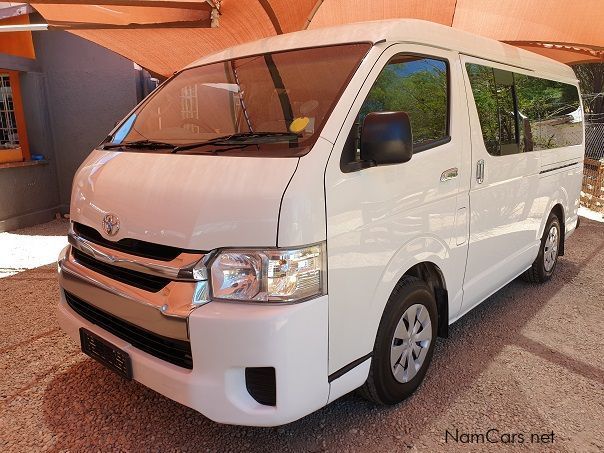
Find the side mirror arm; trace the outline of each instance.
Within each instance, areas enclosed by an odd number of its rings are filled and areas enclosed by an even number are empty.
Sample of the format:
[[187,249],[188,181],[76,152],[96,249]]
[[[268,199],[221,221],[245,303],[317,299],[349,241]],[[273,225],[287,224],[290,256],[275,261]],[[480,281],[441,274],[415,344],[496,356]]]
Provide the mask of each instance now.
[[346,170],[346,172],[353,172],[360,171],[364,169],[373,167],[377,166],[376,162],[372,160],[365,160],[363,161],[357,161],[349,162],[345,164]]

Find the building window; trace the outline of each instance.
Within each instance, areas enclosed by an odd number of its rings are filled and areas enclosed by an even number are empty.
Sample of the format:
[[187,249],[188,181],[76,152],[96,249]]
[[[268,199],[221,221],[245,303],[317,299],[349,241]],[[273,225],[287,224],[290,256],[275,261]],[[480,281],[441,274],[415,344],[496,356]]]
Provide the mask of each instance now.
[[18,73],[14,71],[6,71],[0,70],[0,163],[22,161],[24,157],[28,157],[29,155],[25,133],[25,123],[21,101],[19,86]]
[[4,148],[14,148],[19,147],[19,140],[16,123],[13,95],[11,87],[9,74],[0,74],[0,145]]

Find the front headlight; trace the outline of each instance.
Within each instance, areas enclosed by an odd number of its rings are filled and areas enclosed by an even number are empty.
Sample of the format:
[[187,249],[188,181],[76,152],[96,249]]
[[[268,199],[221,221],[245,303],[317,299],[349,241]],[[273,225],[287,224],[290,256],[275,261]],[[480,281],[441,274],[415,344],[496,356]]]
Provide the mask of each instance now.
[[221,250],[213,260],[210,267],[210,274],[212,294],[212,299],[221,299],[243,301],[270,302],[294,302],[325,294],[325,252],[323,243],[297,249],[271,249],[267,250],[241,249]]

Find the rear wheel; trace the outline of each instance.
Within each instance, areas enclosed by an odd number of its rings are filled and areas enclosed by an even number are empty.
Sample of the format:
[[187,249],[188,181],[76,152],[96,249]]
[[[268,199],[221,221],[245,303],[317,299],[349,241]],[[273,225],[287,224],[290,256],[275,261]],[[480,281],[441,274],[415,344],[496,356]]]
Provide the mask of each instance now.
[[561,229],[560,222],[557,216],[552,213],[548,219],[541,242],[539,253],[531,268],[526,271],[523,276],[526,281],[533,283],[542,283],[548,281],[553,274],[557,264],[559,253],[561,237]]
[[368,379],[360,390],[362,396],[379,404],[396,404],[411,395],[423,380],[432,357],[437,330],[437,311],[435,299],[426,283],[415,277],[405,276],[396,286],[387,304],[378,330]]

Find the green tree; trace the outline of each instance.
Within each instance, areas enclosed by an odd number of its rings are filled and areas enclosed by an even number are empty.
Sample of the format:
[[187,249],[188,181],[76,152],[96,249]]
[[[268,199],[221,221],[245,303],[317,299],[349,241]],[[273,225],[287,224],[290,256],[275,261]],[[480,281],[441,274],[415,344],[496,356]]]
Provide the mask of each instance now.
[[573,68],[578,78],[583,95],[584,109],[589,116],[588,120],[591,122],[604,122],[604,63],[590,63],[574,65]]

